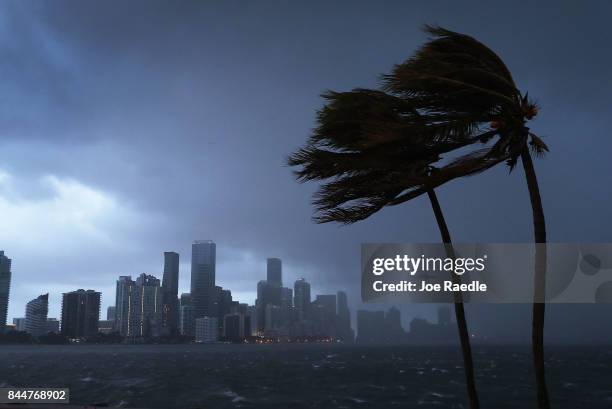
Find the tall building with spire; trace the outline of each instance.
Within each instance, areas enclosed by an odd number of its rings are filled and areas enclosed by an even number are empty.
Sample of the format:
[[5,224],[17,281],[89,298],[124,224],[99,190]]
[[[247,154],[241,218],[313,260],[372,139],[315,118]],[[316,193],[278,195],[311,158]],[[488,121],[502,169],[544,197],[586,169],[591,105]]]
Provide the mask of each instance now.
[[162,332],[174,335],[178,333],[179,313],[178,288],[179,272],[179,254],[175,252],[164,252],[164,269],[162,281]]
[[215,298],[215,280],[216,260],[216,244],[211,240],[201,240],[193,242],[192,247],[191,274],[191,304],[193,308],[193,320],[207,316],[213,316],[214,312]]
[[3,332],[5,330],[7,321],[8,307],[11,278],[11,259],[5,256],[4,251],[0,251],[0,332]]
[[36,298],[27,303],[25,317],[25,331],[29,333],[33,336],[38,336],[45,335],[48,331],[47,319],[48,311],[48,293]]

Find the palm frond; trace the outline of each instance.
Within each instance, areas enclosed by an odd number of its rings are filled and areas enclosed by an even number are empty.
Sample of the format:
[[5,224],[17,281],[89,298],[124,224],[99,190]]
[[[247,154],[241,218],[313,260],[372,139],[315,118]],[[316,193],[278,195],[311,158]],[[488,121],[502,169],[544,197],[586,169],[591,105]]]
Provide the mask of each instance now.
[[[530,149],[539,157],[549,149],[540,138],[529,133],[524,123],[538,113],[537,105],[517,89],[509,70],[497,54],[472,37],[438,27],[427,26],[426,31],[433,37],[410,58],[382,77],[381,90],[357,88],[347,92],[326,91],[323,95],[325,106],[317,112],[317,124],[306,145],[291,155],[286,162],[291,166],[298,181],[322,181],[312,201],[316,211],[314,218],[317,223],[334,222],[346,224],[365,219],[386,206],[392,206],[412,199],[451,180],[480,173],[505,161],[512,171],[529,138]],[[448,161],[447,156],[464,149],[455,160]]]

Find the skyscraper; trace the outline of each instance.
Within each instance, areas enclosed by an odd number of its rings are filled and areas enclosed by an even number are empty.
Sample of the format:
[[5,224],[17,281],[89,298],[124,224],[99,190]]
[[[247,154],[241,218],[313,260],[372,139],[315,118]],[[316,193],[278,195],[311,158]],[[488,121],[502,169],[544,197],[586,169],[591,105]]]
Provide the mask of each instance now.
[[116,306],[109,306],[107,309],[106,320],[110,321],[114,321],[116,316]]
[[79,289],[79,290],[63,294],[62,303],[61,333],[70,338],[75,338],[91,336],[95,336],[98,332],[98,328],[100,312],[100,303],[101,293],[96,291]]
[[47,317],[45,334],[50,332],[52,333],[59,334],[60,332],[60,325],[59,321],[55,318],[48,318]]
[[405,332],[401,324],[401,314],[400,310],[393,306],[385,313],[385,319],[384,323],[385,327],[384,331],[386,338],[386,342],[391,343],[401,341],[405,336]]
[[192,305],[185,304],[180,306],[180,310],[179,331],[181,335],[188,336],[194,336],[195,332],[195,328],[194,309]]
[[311,288],[309,283],[303,278],[295,281],[294,286],[294,305],[297,311],[298,319],[302,320],[306,319],[308,315],[308,311],[310,307],[311,299]]
[[117,282],[116,299],[116,307],[115,328],[121,335],[131,337],[141,337],[156,336],[160,334],[161,321],[162,317],[162,298],[160,280],[153,276],[142,273],[134,282],[130,276],[121,276]]
[[241,313],[235,312],[237,313],[228,314],[224,316],[223,332],[223,336],[226,341],[235,342],[242,342],[245,338],[250,336],[250,318],[246,315]]
[[337,331],[337,337],[346,342],[352,342],[354,339],[354,334],[351,327],[351,323],[350,312],[348,306],[348,302],[346,293],[340,290],[337,294],[337,323],[336,327]]
[[155,336],[159,335],[162,315],[161,305],[161,293],[160,280],[153,276],[142,273],[136,280],[135,308],[137,315],[137,327],[132,335],[139,336]]
[[188,336],[194,336],[195,332],[195,324],[191,295],[190,293],[182,293],[180,299],[179,327],[179,331],[181,335]]
[[202,317],[195,320],[196,323],[195,328],[195,338],[196,342],[203,343],[210,343],[218,341],[219,337],[219,325],[217,317]]
[[115,330],[124,336],[133,336],[137,323],[135,305],[135,299],[136,291],[135,287],[136,283],[132,280],[131,276],[120,276],[117,281],[116,290],[115,321]]
[[289,309],[294,306],[293,305],[293,291],[291,288],[281,287],[280,294],[280,305],[282,308]]
[[195,319],[212,315],[214,305],[215,285],[216,251],[216,244],[211,240],[204,240],[202,241],[195,241],[192,245],[191,282],[191,292],[193,310]]
[[314,315],[317,322],[319,335],[330,336],[336,336],[336,314],[337,300],[335,294],[331,294],[327,295],[317,295],[314,305],[315,314]]
[[48,297],[48,293],[36,298],[28,302],[26,306],[25,323],[25,331],[29,333],[33,336],[40,336],[47,333]]
[[257,287],[257,297],[256,301],[257,313],[257,320],[258,329],[261,333],[265,328],[271,328],[271,324],[268,319],[270,314],[265,311],[268,311],[269,307],[280,307],[281,303],[281,291],[282,287],[270,284],[267,280],[259,280]]
[[175,335],[178,331],[179,312],[178,293],[179,265],[179,254],[175,252],[164,252],[164,269],[162,281],[162,328],[163,332]]
[[232,292],[219,286],[215,286],[215,299],[214,308],[212,312],[212,316],[219,318],[219,323],[222,327],[223,323],[223,317],[231,312],[233,307],[237,306],[238,302],[233,301]]
[[278,287],[282,287],[282,261],[278,258],[267,258],[267,282],[272,286]]
[[180,306],[192,305],[191,304],[191,294],[189,293],[182,293],[180,297]]
[[0,251],[0,332],[4,332],[6,326],[7,320],[8,307],[10,287],[11,277],[11,259],[10,259],[4,255],[4,251]]
[[13,325],[15,325],[15,330],[17,331],[21,331],[21,332],[25,331],[25,318],[13,318]]

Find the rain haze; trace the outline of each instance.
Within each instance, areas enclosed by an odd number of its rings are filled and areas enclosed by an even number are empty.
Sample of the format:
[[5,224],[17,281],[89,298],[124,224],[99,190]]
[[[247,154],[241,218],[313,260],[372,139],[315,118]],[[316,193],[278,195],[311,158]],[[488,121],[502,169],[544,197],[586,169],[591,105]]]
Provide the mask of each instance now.
[[[610,242],[612,198],[609,123],[612,55],[610,51],[612,3],[602,1],[537,3],[390,2],[312,2],[5,1],[0,4],[0,247],[13,261],[9,321],[24,314],[25,302],[43,293],[50,292],[50,317],[60,316],[61,293],[81,288],[102,291],[102,310],[113,303],[117,276],[150,273],[161,278],[164,251],[180,252],[180,291],[189,291],[191,241],[210,238],[217,243],[217,284],[232,290],[235,299],[253,304],[257,281],[265,278],[266,257],[283,259],[283,281],[290,286],[301,276],[313,284],[313,294],[347,290],[352,311],[362,307],[359,299],[361,242],[438,242],[439,235],[427,198],[383,210],[368,220],[349,226],[313,224],[311,198],[317,184],[297,184],[284,160],[305,142],[313,127],[322,91],[378,86],[379,76],[410,56],[427,37],[421,29],[426,22],[473,35],[498,52],[512,71],[517,85],[540,103],[542,110],[530,127],[548,143],[551,152],[536,163],[547,220],[550,242]],[[530,204],[522,171],[499,166],[481,175],[450,183],[438,191],[455,242],[530,242],[533,236]],[[602,320],[611,310],[589,306],[551,306],[548,330],[561,341],[577,340],[562,330],[562,325],[580,326],[582,335],[596,342]],[[475,332],[496,326],[517,339],[528,339],[530,306],[473,307],[470,318]],[[433,308],[423,305],[403,305],[404,321],[416,316],[434,317]],[[593,320],[579,319],[586,313],[593,314]]]

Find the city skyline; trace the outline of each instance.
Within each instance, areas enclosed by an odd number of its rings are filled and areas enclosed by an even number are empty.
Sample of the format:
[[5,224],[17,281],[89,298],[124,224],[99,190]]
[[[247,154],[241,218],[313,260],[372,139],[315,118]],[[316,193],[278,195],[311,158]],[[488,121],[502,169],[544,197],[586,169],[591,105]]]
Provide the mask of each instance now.
[[[5,109],[1,112],[3,161],[0,165],[0,245],[15,262],[9,317],[21,316],[24,304],[40,294],[41,286],[50,292],[50,315],[57,316],[58,294],[78,288],[96,288],[103,292],[103,307],[113,303],[114,282],[119,275],[160,272],[162,249],[182,253],[180,292],[186,291],[190,239],[208,235],[217,241],[219,286],[231,288],[236,299],[253,302],[252,277],[265,269],[266,257],[281,257],[291,280],[304,276],[312,282],[314,294],[344,288],[354,309],[359,305],[359,244],[363,242],[439,242],[439,237],[429,206],[424,200],[382,211],[374,219],[349,227],[312,224],[311,187],[298,186],[284,160],[311,134],[324,90],[346,91],[354,87],[377,88],[379,75],[411,55],[426,38],[421,25],[431,22],[484,40],[507,63],[520,85],[543,104],[534,124],[551,143],[551,154],[537,164],[551,242],[605,242],[609,235],[605,221],[612,202],[612,190],[592,177],[610,173],[608,128],[604,120],[612,87],[606,67],[610,65],[606,32],[610,3],[598,2],[586,7],[572,1],[533,5],[528,12],[509,4],[478,4],[479,12],[497,23],[489,24],[463,4],[448,1],[435,5],[393,1],[383,8],[371,3],[274,5],[263,10],[249,3],[237,13],[227,3],[185,2],[171,4],[59,2],[8,2],[3,6],[5,64],[1,66]],[[532,240],[530,214],[525,188],[519,168],[510,175],[500,167],[478,177],[454,182],[438,191],[455,242],[527,242]],[[503,331],[530,339],[524,323],[530,316],[530,308],[497,306],[470,311],[475,329],[482,330],[504,321]],[[550,327],[562,334],[562,323],[570,321],[595,340],[600,334],[599,326],[581,319],[587,307],[570,309],[555,305],[550,308]],[[405,316],[435,316],[430,305],[400,307]],[[219,24],[227,14],[232,16],[231,24]],[[111,33],[107,21],[115,22]]]
[[[211,240],[194,240],[192,246],[190,282],[196,282],[190,286],[190,293],[182,293],[178,298],[179,254],[172,251],[164,251],[162,280],[151,274],[142,273],[133,281],[131,276],[119,276],[116,282],[115,301],[105,308],[101,304],[102,293],[92,289],[80,289],[62,293],[61,322],[67,320],[69,328],[60,327],[62,334],[75,336],[92,333],[90,321],[94,307],[100,323],[113,315],[113,328],[125,337],[178,334],[181,322],[180,334],[199,334],[199,330],[194,327],[188,332],[183,332],[182,324],[184,319],[181,307],[185,296],[189,296],[188,305],[194,306],[190,317],[195,323],[200,318],[221,314],[220,319],[232,312],[227,305],[223,306],[223,293],[227,292],[230,302],[232,298],[231,289],[224,290],[215,284],[216,258],[216,243]],[[257,298],[251,303],[240,303],[234,299],[235,306],[244,305],[243,313],[253,318],[248,325],[260,334],[278,333],[278,325],[285,326],[296,320],[307,323],[311,320],[320,321],[316,328],[306,329],[301,323],[297,332],[329,334],[342,339],[354,339],[346,293],[340,290],[332,295],[318,294],[312,297],[310,284],[303,276],[296,280],[291,288],[283,287],[282,259],[270,256],[266,261],[265,279],[257,282]],[[49,293],[28,302],[25,317],[11,317],[19,328],[21,320],[25,320],[23,326],[33,335],[46,334],[49,305]],[[202,291],[204,281],[205,311],[196,311],[194,304],[198,291]],[[78,300],[82,299],[86,310],[81,312]],[[176,317],[172,317],[169,309],[175,308]],[[272,312],[271,308],[280,308],[279,312]],[[176,323],[175,331],[172,330],[172,322]],[[288,308],[287,312],[278,315],[282,310]],[[262,282],[266,289],[261,293]],[[102,317],[102,311],[106,311],[106,317]],[[138,316],[132,311],[139,311]]]
[[[254,304],[257,297],[256,285],[258,281],[266,278],[267,274],[269,260],[282,260],[275,257],[269,257],[260,261],[261,267],[260,275],[253,276],[253,291],[240,292],[231,291],[235,299],[237,296],[239,301],[250,305]],[[106,311],[107,307],[115,307],[116,291],[116,285],[112,284],[103,286],[95,286],[84,283],[80,286],[66,286],[66,292],[74,291],[78,288],[94,289],[102,293],[101,311]],[[179,272],[178,276],[180,284],[176,287],[178,295],[191,292],[191,287],[190,283],[192,266],[191,258],[191,254],[179,264]],[[61,300],[63,292],[49,292],[49,316],[58,317],[61,315]],[[141,269],[131,273],[120,274],[115,280],[122,276],[132,276],[136,277],[142,274],[148,274],[152,275],[162,281],[166,258],[162,258],[161,268]],[[12,319],[24,317],[21,306],[17,306],[14,300],[9,303],[8,307],[7,324],[11,323]],[[12,270],[11,289],[11,298],[13,298],[13,286],[19,283],[19,278]],[[289,274],[291,282],[308,277],[307,276],[298,274]],[[178,255],[180,258],[180,253],[173,251],[160,251],[161,256],[169,253]],[[320,289],[321,285],[313,284],[309,281],[313,288]],[[24,300],[23,307],[24,311],[28,300]],[[205,240],[193,240],[191,244],[195,242],[200,242]],[[12,316],[9,311],[17,311]],[[40,290],[32,289],[33,294]],[[225,282],[221,276],[221,282]],[[189,262],[184,260],[189,258]],[[313,289],[313,294],[317,292]],[[140,271],[148,271],[144,273]],[[231,282],[227,285],[231,286]],[[57,299],[57,303],[53,302]]]

